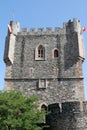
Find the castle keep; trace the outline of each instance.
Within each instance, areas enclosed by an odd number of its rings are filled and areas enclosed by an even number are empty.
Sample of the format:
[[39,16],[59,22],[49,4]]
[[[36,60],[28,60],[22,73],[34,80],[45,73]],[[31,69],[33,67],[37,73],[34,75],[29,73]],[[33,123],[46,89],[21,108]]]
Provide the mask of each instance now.
[[84,98],[84,87],[82,69],[82,64],[85,58],[84,53],[84,46],[83,37],[81,32],[80,21],[77,19],[73,19],[73,21],[69,20],[67,23],[63,23],[63,28],[56,27],[54,31],[52,28],[46,28],[45,32],[44,29],[40,28],[36,32],[35,28],[31,28],[28,32],[28,28],[22,28],[21,32],[20,30],[20,24],[12,21],[10,21],[9,26],[8,32],[6,38],[5,48],[4,59],[6,66],[5,83],[4,90],[11,90],[13,89],[22,91],[24,95],[28,96],[29,95],[35,95],[39,97],[39,103],[41,107],[45,106],[49,108],[47,109],[53,112],[48,116],[46,121],[50,124],[50,130],[87,130],[87,103]]

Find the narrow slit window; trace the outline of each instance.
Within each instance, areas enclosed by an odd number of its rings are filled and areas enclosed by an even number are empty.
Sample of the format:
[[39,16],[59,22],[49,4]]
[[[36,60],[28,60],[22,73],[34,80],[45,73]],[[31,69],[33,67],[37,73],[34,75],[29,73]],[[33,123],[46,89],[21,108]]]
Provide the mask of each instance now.
[[55,58],[58,57],[58,50],[54,50],[54,56]]
[[[47,111],[47,107],[44,103],[43,105],[42,103],[41,110],[43,110]],[[43,123],[47,123],[46,122],[47,118],[46,120],[46,115],[44,115],[43,118]]]

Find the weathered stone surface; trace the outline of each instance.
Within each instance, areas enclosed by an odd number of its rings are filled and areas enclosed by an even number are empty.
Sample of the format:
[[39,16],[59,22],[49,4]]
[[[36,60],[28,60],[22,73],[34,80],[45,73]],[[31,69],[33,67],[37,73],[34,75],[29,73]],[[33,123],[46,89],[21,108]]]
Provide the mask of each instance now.
[[[84,87],[83,83],[82,64],[84,60],[84,47],[83,38],[81,32],[80,24],[79,20],[75,19],[71,21],[64,23],[63,28],[56,27],[54,31],[50,28],[47,28],[45,32],[43,28],[39,28],[36,32],[35,28],[31,28],[29,33],[28,29],[24,28],[23,27],[22,32],[18,32],[17,27],[19,25],[13,24],[13,33],[15,29],[16,31],[16,35],[12,34],[9,36],[7,35],[5,55],[6,70],[5,81],[5,85],[4,89],[9,90],[13,89],[22,91],[24,95],[28,96],[29,95],[34,95],[38,96],[40,100],[37,102],[40,104],[48,104],[46,105],[54,104],[53,107],[55,106],[52,111],[53,113],[51,117],[50,115],[51,120],[50,124],[52,130],[56,129],[61,130],[87,130],[87,106],[85,101],[84,104],[80,105],[82,109],[80,111],[79,103],[84,101]],[[43,57],[39,57],[38,54],[39,53],[38,48],[40,46],[44,47]],[[54,54],[54,53],[55,49],[58,52],[56,58]],[[56,103],[60,103],[61,107],[61,110],[59,105]],[[13,36],[15,39],[14,41],[12,38]],[[10,44],[9,41],[9,37],[10,39]],[[56,104],[57,106],[58,108],[56,108]],[[73,109],[75,110],[73,113]],[[13,41],[13,46],[12,44]]]
[[[47,123],[50,124],[50,130],[56,130],[54,129],[63,130],[87,130],[87,109],[82,110],[84,111],[81,110],[81,106],[80,102],[75,101],[73,102],[66,102],[61,104],[61,106],[60,108],[60,104],[56,103],[54,104],[50,104],[48,107],[49,111],[52,112],[48,115],[47,119]],[[87,102],[85,102],[86,104],[87,106]]]

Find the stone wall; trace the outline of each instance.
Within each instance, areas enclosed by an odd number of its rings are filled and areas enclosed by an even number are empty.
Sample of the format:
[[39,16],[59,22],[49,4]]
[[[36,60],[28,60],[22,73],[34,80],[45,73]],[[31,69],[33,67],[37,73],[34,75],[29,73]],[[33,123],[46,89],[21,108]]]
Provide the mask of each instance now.
[[[35,95],[39,97],[39,101],[37,102],[41,105],[42,104],[46,104],[48,105],[48,109],[52,112],[47,118],[47,123],[50,124],[50,130],[87,130],[87,102],[83,102],[84,100],[84,88],[82,68],[82,64],[84,60],[85,56],[84,55],[84,48],[83,37],[81,33],[80,21],[74,18],[72,22],[70,19],[67,23],[63,23],[63,28],[58,27],[53,30],[50,28],[46,28],[45,32],[43,28],[39,28],[36,32],[34,28],[29,29],[31,30],[29,32],[27,28],[23,28],[22,31],[19,31],[19,23],[16,23],[12,22],[12,26],[13,32],[12,34],[7,34],[6,41],[4,60],[6,64],[5,84],[4,89],[5,90],[11,90],[13,89],[18,91],[22,91],[22,93],[26,96]],[[41,45],[44,49],[44,56],[39,58],[38,53],[38,47]],[[54,50],[56,50],[58,54],[57,55],[59,56],[55,57],[54,54]]]
[[[66,24],[65,24],[63,28],[56,28],[53,32],[51,28],[47,28],[45,32],[44,33],[43,29],[38,29],[37,33],[36,31],[35,33],[35,29],[31,28],[29,33],[26,28],[22,29],[22,32],[18,32],[16,36],[15,37],[15,44],[14,42],[15,47],[11,50],[11,48],[7,49],[13,54],[14,54],[13,63],[9,66],[7,63],[6,72],[6,77],[5,75],[6,83],[9,79],[14,84],[13,89],[19,88],[19,86],[21,87],[25,94],[26,95],[35,94],[39,96],[45,98],[41,98],[41,100],[48,101],[48,103],[59,102],[66,101],[79,100],[83,100],[84,98],[84,87],[83,83],[82,64],[84,58],[79,57],[78,35],[78,34],[82,36],[79,31],[79,27],[78,30],[74,30],[74,22],[70,21]],[[37,56],[37,52],[36,52],[39,45],[42,45],[45,49],[45,55],[43,60],[38,59]],[[43,81],[45,85],[46,83],[44,90],[38,89],[38,83]],[[58,51],[58,57],[54,57],[54,50],[57,49]],[[12,38],[9,44],[10,46],[10,43],[12,47]],[[14,53],[10,51],[14,49]],[[8,87],[5,83],[5,88]],[[77,21],[76,21],[78,26],[79,22]],[[11,38],[12,36],[14,34],[11,34]],[[7,43],[8,45],[8,40]]]
[[84,103],[86,104],[86,108],[84,109],[83,109],[84,105],[83,106],[83,107],[81,107],[81,103],[76,101],[72,102],[67,102],[60,104],[57,103],[49,105],[48,108],[48,109],[50,112],[51,113],[47,116],[46,120],[47,118],[47,124],[51,125],[49,126],[51,127],[48,129],[52,130],[56,130],[54,129],[59,130],[87,130],[87,102],[81,102],[84,104]]

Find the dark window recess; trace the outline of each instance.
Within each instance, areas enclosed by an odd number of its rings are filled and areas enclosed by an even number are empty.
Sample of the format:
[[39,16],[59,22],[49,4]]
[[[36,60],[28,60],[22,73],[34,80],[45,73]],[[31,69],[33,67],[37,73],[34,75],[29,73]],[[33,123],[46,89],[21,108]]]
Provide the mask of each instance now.
[[41,44],[38,48],[38,57],[43,58],[44,56],[45,50],[43,46]]
[[58,50],[54,50],[54,57],[58,57]]

